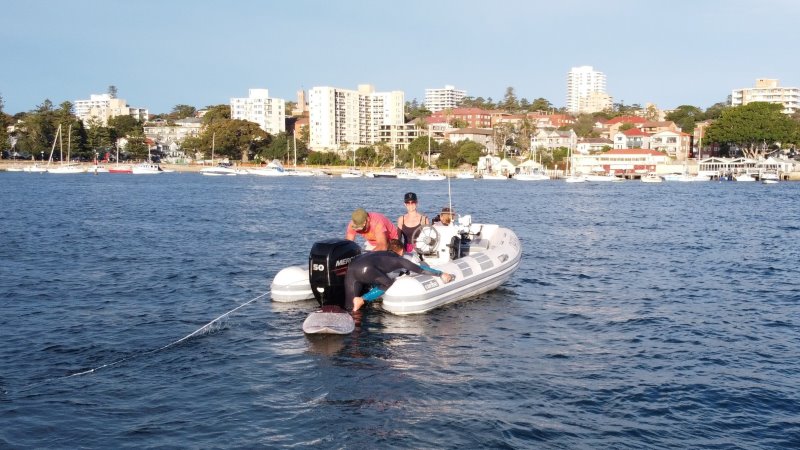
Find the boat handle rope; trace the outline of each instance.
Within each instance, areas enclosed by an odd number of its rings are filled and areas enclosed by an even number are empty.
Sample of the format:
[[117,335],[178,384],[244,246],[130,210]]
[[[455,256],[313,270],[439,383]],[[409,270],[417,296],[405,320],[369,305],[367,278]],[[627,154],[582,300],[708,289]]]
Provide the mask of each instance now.
[[[41,381],[24,386],[19,391],[25,391],[37,386],[49,383],[58,380],[70,378],[95,372],[102,369],[108,368],[139,357],[162,351],[179,344],[191,338],[205,333],[209,331],[213,325],[238,310],[270,294],[269,290],[246,302],[245,302],[212,320],[189,334],[183,337],[161,347],[143,352],[133,354],[117,360],[97,367],[63,376],[48,378]],[[5,390],[0,392],[7,395],[8,391]]]

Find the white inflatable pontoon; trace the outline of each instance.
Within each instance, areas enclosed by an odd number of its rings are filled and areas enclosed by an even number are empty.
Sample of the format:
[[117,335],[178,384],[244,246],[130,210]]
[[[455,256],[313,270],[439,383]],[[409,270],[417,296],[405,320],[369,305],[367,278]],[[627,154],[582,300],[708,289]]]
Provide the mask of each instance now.
[[[521,258],[521,246],[516,234],[509,229],[493,224],[473,224],[469,215],[458,219],[458,224],[443,225],[439,224],[425,226],[419,229],[415,238],[416,250],[422,264],[455,275],[454,280],[446,284],[442,280],[427,273],[419,274],[404,274],[397,277],[394,283],[385,293],[382,300],[382,308],[389,312],[402,315],[422,313],[441,306],[479,295],[496,288],[509,279],[519,266]],[[279,302],[289,302],[314,299],[309,280],[308,266],[292,266],[279,271],[271,285],[272,300]]]

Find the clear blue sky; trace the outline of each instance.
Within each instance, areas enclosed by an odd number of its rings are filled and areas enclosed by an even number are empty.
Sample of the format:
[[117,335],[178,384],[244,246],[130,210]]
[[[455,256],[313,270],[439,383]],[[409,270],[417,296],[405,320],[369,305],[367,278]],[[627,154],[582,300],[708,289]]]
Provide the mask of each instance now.
[[472,95],[499,100],[510,85],[521,99],[545,98],[558,107],[565,105],[567,71],[573,66],[590,65],[606,74],[608,94],[625,104],[653,102],[663,109],[689,104],[704,108],[726,99],[732,89],[752,86],[757,77],[778,78],[782,86],[800,86],[800,60],[798,56],[800,0],[688,0],[664,1],[504,0],[495,2],[466,0],[340,1],[83,0],[67,1],[25,0],[0,4],[0,91],[8,114],[31,110],[48,98],[55,104],[105,93],[112,84],[130,106],[146,108],[152,113],[169,112],[177,103],[201,107],[229,102],[230,97],[245,97],[249,88],[268,88],[271,96],[295,101],[297,89],[323,85],[355,89],[361,82],[375,85],[378,91],[403,90],[407,100],[424,99],[424,89],[452,84]]

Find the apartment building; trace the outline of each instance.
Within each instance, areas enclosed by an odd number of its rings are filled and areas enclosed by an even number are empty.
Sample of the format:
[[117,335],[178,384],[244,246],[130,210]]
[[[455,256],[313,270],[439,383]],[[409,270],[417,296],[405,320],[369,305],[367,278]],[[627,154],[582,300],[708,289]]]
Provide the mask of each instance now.
[[110,94],[91,94],[89,100],[75,100],[74,105],[76,117],[83,122],[86,127],[90,126],[91,122],[95,121],[106,127],[108,123],[108,119],[118,116],[131,116],[137,120],[144,121],[149,120],[149,114],[147,109],[130,107],[125,100],[112,97]]
[[456,108],[454,109],[442,110],[431,115],[427,120],[429,123],[438,122],[450,123],[454,120],[463,121],[468,127],[477,128],[491,128],[493,123],[492,112],[490,111],[478,108]]
[[604,73],[594,70],[592,66],[572,67],[567,76],[567,99],[566,106],[568,111],[573,114],[588,113],[598,112],[612,106],[611,97],[606,94],[606,77]]
[[278,98],[270,98],[268,89],[249,89],[249,95],[245,98],[230,98],[231,116],[232,119],[244,120],[258,124],[260,128],[271,135],[275,135],[285,131],[285,100]]
[[753,102],[765,102],[784,105],[783,113],[789,115],[794,113],[800,109],[800,89],[793,87],[780,87],[778,79],[757,79],[754,88],[748,88],[736,89],[732,91],[731,102],[732,106],[737,106],[746,105]]
[[447,85],[441,89],[426,89],[424,104],[427,109],[434,113],[447,109],[454,109],[459,105],[466,95],[466,91],[456,89],[455,86]]
[[330,87],[314,87],[309,90],[308,101],[310,136],[310,149],[316,151],[344,151],[381,142],[381,127],[385,125],[404,125],[404,95],[403,91],[375,92],[374,85],[359,85],[357,90],[352,90]]

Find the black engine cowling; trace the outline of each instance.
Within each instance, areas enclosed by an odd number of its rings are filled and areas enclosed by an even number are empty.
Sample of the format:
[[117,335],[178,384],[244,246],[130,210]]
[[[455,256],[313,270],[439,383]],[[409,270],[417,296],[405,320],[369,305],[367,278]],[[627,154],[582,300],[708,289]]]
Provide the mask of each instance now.
[[340,239],[329,239],[315,243],[312,247],[309,257],[309,281],[315,298],[321,306],[335,305],[344,308],[345,295],[344,282],[347,269],[351,261],[362,252],[360,246],[353,241]]

